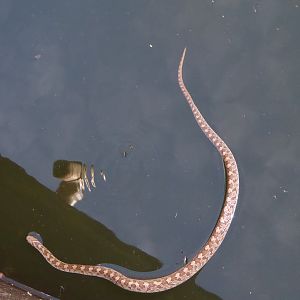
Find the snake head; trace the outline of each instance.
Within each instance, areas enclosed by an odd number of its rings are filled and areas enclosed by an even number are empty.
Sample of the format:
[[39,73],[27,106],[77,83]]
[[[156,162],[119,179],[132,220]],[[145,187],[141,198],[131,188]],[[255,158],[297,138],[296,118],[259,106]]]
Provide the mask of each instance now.
[[39,234],[35,232],[31,232],[27,234],[26,241],[27,239],[28,243],[33,244],[38,242],[39,243],[43,244],[43,240],[40,234]]

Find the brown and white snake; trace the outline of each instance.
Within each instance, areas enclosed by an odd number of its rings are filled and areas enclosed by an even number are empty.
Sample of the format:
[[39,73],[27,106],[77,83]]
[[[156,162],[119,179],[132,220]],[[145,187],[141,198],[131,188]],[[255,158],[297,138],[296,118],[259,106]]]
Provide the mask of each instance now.
[[230,149],[208,124],[198,109],[194,102],[183,81],[182,72],[186,49],[184,49],[178,68],[178,80],[180,88],[192,111],[195,119],[202,130],[207,137],[216,148],[220,154],[224,163],[226,178],[226,187],[224,203],[219,217],[215,226],[208,240],[195,256],[186,264],[174,272],[168,275],[156,278],[146,279],[141,279],[128,277],[112,268],[101,265],[87,265],[71,264],[63,262],[56,258],[43,244],[38,234],[30,233],[27,236],[27,241],[40,252],[49,264],[61,271],[99,277],[104,278],[124,289],[135,292],[148,293],[161,292],[175,287],[185,282],[198,272],[209,260],[215,253],[223,241],[232,221],[237,203],[239,190],[239,175],[236,161]]

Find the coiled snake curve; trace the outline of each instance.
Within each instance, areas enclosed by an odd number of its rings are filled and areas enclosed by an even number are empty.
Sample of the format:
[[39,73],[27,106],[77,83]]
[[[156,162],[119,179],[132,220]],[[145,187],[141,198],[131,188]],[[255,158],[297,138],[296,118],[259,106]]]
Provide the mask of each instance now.
[[185,282],[198,272],[209,260],[215,253],[223,241],[232,221],[237,203],[239,190],[239,175],[236,161],[230,149],[208,124],[198,109],[194,102],[183,81],[182,71],[186,51],[185,47],[178,68],[178,80],[180,88],[192,111],[196,121],[204,133],[218,151],[223,159],[225,171],[226,188],[223,206],[220,215],[214,228],[209,238],[205,244],[193,258],[186,264],[174,272],[168,275],[156,278],[146,279],[141,279],[128,277],[112,268],[101,265],[89,265],[71,264],[63,262],[56,258],[43,244],[38,234],[30,233],[27,236],[28,243],[38,250],[46,260],[50,264],[55,268],[62,271],[72,273],[76,273],[89,276],[94,276],[107,279],[116,285],[124,289],[131,291],[145,293],[151,293],[164,291],[175,287]]

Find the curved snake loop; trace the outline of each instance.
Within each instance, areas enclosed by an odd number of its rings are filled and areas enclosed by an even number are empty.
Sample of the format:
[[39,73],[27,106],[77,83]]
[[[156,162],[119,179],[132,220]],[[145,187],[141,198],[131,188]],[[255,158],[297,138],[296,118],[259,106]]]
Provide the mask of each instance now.
[[180,88],[191,109],[195,119],[203,132],[219,152],[223,160],[225,169],[226,179],[226,188],[223,206],[216,224],[209,238],[205,244],[189,262],[174,272],[168,275],[156,278],[148,279],[141,279],[128,277],[112,268],[101,265],[85,265],[65,263],[56,258],[42,243],[34,234],[28,234],[27,241],[40,252],[47,262],[55,268],[65,272],[83,274],[83,275],[94,276],[107,279],[116,285],[122,288],[130,291],[146,293],[151,293],[164,291],[175,287],[185,282],[198,272],[209,260],[215,253],[223,241],[232,221],[237,203],[239,190],[239,175],[236,161],[230,149],[208,124],[198,109],[193,100],[184,83],[182,73],[183,65],[186,52],[186,47],[181,57],[178,69],[178,80]]

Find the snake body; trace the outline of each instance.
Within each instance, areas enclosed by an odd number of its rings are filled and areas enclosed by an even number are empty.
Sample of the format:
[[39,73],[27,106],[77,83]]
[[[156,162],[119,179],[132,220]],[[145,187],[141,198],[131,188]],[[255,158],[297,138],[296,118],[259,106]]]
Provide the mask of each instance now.
[[182,72],[186,49],[185,47],[180,60],[178,70],[178,82],[181,90],[191,109],[195,119],[203,132],[219,152],[222,158],[224,163],[226,182],[226,188],[223,206],[220,215],[214,228],[209,238],[205,244],[189,262],[174,272],[168,275],[156,278],[146,279],[141,279],[128,277],[112,268],[101,265],[85,265],[65,263],[56,258],[43,244],[36,234],[30,233],[27,236],[27,241],[40,252],[47,262],[57,269],[66,272],[98,277],[106,279],[118,286],[129,291],[145,293],[151,293],[164,291],[175,287],[185,282],[198,272],[209,260],[215,253],[223,241],[232,221],[237,203],[239,190],[239,175],[236,161],[230,149],[208,124],[198,109],[193,100],[184,83]]

